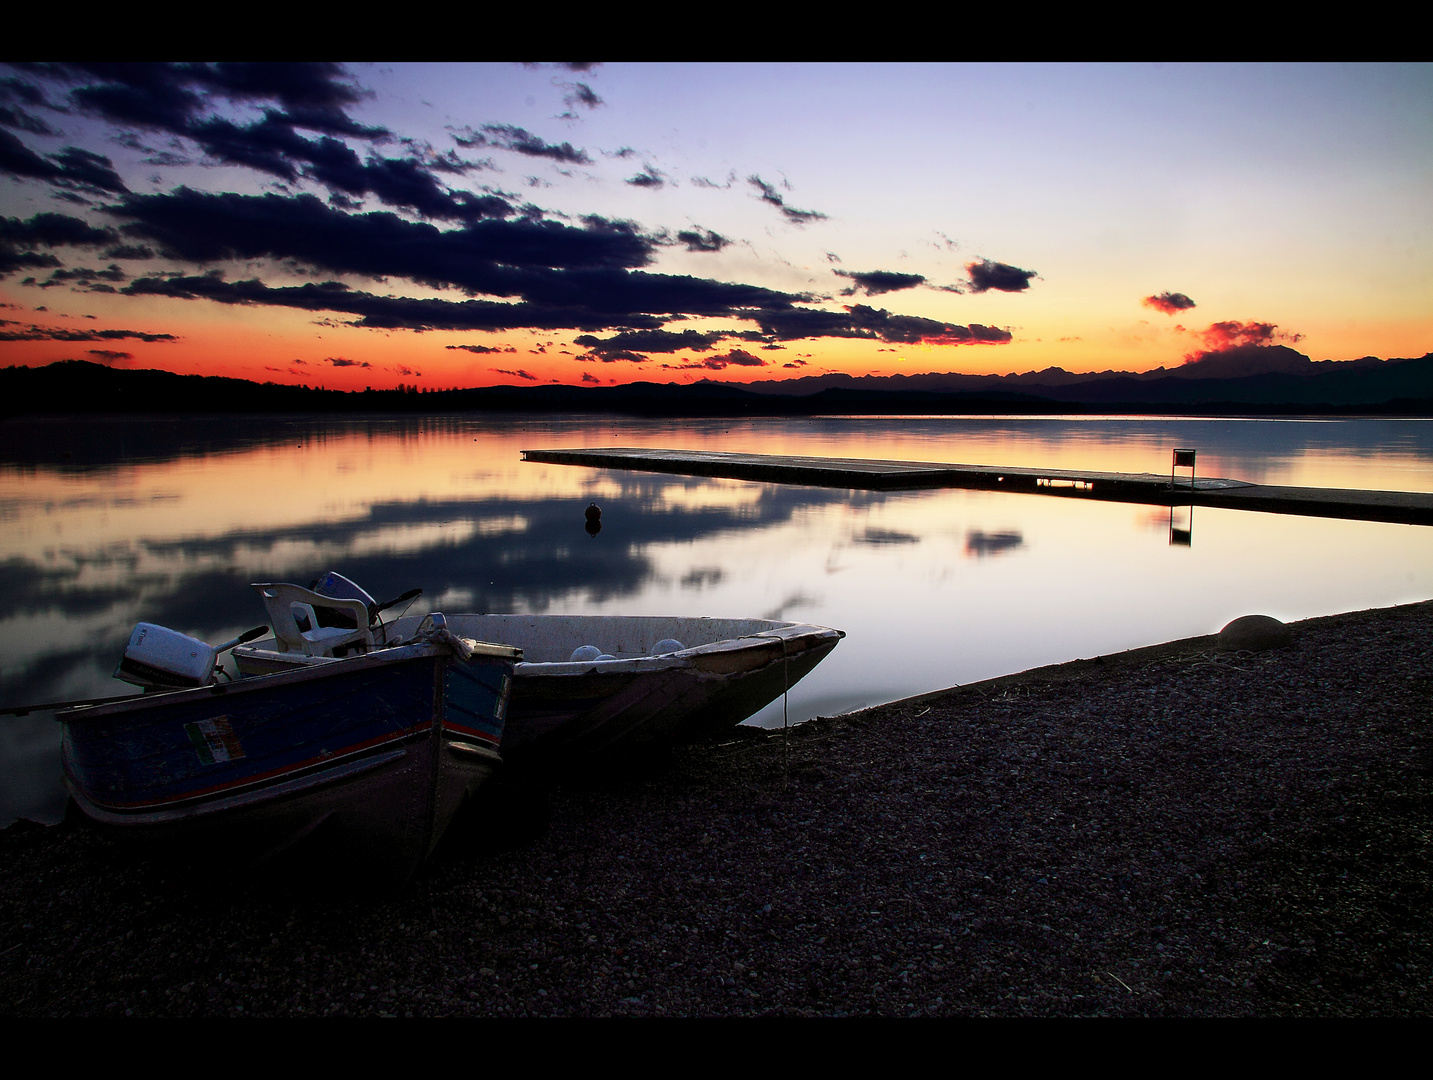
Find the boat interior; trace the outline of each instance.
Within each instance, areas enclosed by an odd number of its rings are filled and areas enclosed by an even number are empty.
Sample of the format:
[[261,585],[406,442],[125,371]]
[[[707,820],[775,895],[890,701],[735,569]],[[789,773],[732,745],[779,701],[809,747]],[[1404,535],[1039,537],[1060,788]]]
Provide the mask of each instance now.
[[[646,616],[461,614],[445,616],[447,629],[454,635],[479,641],[516,646],[523,650],[524,664],[589,666],[593,664],[671,658],[675,663],[697,651],[758,636],[788,638],[823,629],[773,620]],[[422,631],[426,615],[409,615],[385,622],[380,613],[388,604],[375,604],[366,591],[332,571],[311,590],[288,583],[257,583],[253,586],[263,599],[276,636],[236,650],[236,657],[283,654],[286,662],[307,663],[413,641]]]
[[[464,637],[521,646],[526,663],[565,663],[608,659],[625,660],[682,653],[723,642],[792,628],[799,624],[753,619],[693,618],[649,616],[509,615],[447,615],[449,631]],[[410,616],[388,625],[389,641],[415,633],[422,618]],[[573,656],[588,646],[598,651],[587,656]]]

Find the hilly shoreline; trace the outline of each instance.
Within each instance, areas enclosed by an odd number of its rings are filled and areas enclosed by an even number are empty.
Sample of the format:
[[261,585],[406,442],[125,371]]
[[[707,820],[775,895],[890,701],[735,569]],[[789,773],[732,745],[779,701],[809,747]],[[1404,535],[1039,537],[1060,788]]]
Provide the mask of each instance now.
[[1217,415],[1276,414],[1433,416],[1433,352],[1413,359],[1314,361],[1284,346],[1250,346],[1210,355],[1179,367],[1142,372],[1069,373],[1057,368],[1004,376],[929,373],[924,375],[854,376],[837,373],[789,380],[746,383],[703,381],[691,384],[635,382],[612,386],[506,385],[440,390],[401,389],[349,391],[114,367],[70,359],[39,368],[12,367],[0,370],[0,416],[188,412],[254,413],[277,412],[443,412],[604,413],[644,416],[755,416],[941,414],[1149,413]]

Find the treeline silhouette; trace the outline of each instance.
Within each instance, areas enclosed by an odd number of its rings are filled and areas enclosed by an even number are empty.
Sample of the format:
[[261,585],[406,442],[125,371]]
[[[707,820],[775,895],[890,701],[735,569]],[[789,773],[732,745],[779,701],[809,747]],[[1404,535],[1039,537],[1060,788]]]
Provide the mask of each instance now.
[[115,368],[87,361],[68,360],[37,368],[11,367],[0,370],[0,416],[75,414],[210,413],[394,413],[505,412],[610,413],[643,416],[742,416],[942,414],[1126,413],[1302,414],[1433,415],[1433,353],[1419,359],[1388,363],[1378,369],[1306,377],[1272,374],[1220,379],[1098,379],[1065,386],[1030,386],[1021,391],[922,391],[832,387],[807,394],[756,393],[734,385],[705,382],[684,385],[637,382],[607,387],[546,385],[424,390],[410,384],[387,390],[348,391],[220,377]]

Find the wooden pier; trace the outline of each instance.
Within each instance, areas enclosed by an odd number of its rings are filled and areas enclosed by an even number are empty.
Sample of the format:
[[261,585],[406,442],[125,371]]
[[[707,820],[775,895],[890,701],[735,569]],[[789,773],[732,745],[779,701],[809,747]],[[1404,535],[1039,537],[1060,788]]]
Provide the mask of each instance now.
[[912,490],[950,488],[992,490],[1166,506],[1196,505],[1276,513],[1425,525],[1433,525],[1433,493],[1262,485],[1221,478],[1171,479],[1169,475],[840,458],[641,448],[522,450],[525,461],[865,490]]

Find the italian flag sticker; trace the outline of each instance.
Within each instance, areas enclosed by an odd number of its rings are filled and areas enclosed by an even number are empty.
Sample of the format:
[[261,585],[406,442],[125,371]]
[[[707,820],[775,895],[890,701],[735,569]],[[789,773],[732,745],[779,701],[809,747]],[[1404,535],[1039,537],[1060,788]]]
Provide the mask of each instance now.
[[185,731],[203,763],[207,765],[245,757],[245,753],[226,716],[222,716],[185,724]]

